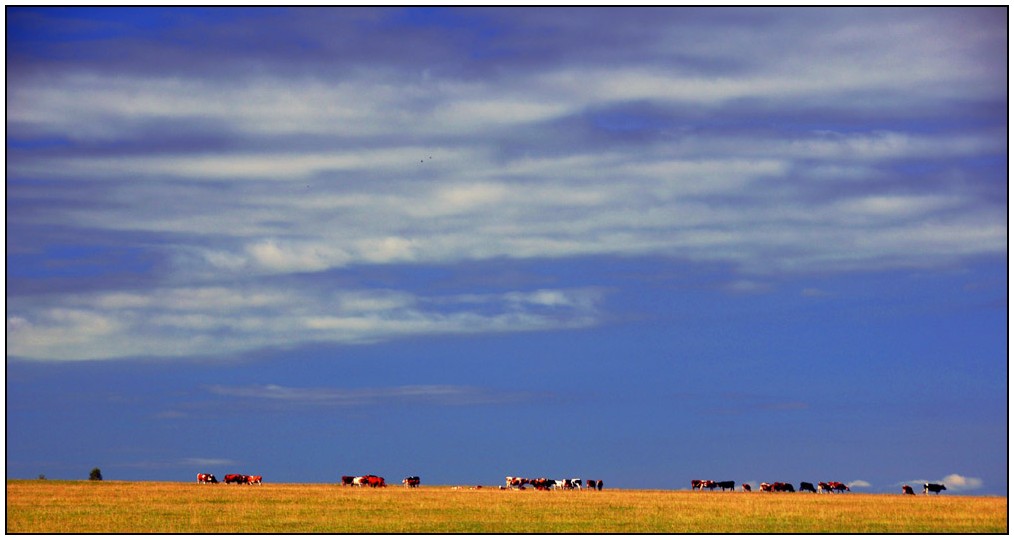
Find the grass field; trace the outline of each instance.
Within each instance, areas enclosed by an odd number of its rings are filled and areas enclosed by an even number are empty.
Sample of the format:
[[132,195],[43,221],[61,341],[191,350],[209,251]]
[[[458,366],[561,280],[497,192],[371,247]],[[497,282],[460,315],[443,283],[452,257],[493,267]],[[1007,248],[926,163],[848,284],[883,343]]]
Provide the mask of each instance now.
[[912,532],[1007,533],[1007,501],[1006,497],[869,495],[859,494],[823,495],[791,493],[740,493],[633,490],[547,492],[453,489],[445,487],[344,488],[335,484],[198,485],[194,483],[151,482],[7,480],[7,533],[164,532],[168,533],[433,532],[630,532],[851,532],[874,533]]

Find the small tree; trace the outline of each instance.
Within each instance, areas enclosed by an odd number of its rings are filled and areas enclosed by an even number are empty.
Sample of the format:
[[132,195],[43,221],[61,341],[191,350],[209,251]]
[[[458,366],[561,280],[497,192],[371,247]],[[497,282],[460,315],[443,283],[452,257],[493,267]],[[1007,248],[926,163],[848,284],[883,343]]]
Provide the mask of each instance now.
[[102,476],[101,471],[97,466],[96,468],[92,469],[90,473],[89,480],[95,480],[100,481],[102,480]]

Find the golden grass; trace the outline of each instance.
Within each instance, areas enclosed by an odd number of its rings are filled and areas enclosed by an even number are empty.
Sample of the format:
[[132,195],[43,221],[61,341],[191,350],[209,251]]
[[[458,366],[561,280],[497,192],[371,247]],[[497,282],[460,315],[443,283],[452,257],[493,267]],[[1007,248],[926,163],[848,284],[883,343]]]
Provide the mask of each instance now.
[[198,485],[194,483],[7,480],[7,533],[164,532],[168,533],[437,532],[544,532],[647,532],[670,533],[724,532],[999,533],[1007,533],[1007,501],[1006,497],[869,495],[859,494],[827,495],[775,493],[708,493],[680,491],[623,490],[554,492],[482,490],[453,490],[448,487],[346,488],[333,484]]

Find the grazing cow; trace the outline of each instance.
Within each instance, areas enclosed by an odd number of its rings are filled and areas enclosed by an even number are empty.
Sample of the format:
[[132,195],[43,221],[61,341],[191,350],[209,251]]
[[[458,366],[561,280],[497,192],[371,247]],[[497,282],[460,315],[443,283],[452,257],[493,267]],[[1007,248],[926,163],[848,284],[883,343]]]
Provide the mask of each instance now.
[[507,476],[505,483],[507,488],[522,489],[525,484],[531,483],[529,479],[520,477]]
[[594,490],[596,486],[595,480],[590,479],[586,481],[586,485],[588,489]]
[[828,482],[830,487],[834,492],[841,493],[848,491],[849,492],[851,491],[848,485],[840,482],[834,481]]
[[244,484],[248,484],[248,478],[246,475],[238,474],[228,474],[224,476],[224,483],[229,484],[233,483]]
[[691,489],[702,489],[702,490],[706,487],[709,489],[715,489],[716,485],[715,480],[691,480]]
[[352,476],[341,476],[341,483],[343,487],[352,486],[353,484],[354,477]]
[[925,483],[923,493],[927,494],[931,492],[938,494],[942,491],[946,489],[945,485],[941,484],[929,483]]
[[202,484],[208,483],[215,484],[219,483],[214,474],[208,473],[199,473],[197,476],[197,483]]
[[749,484],[745,483],[741,485],[743,491],[746,492],[751,492],[752,490],[751,486]]
[[774,491],[772,485],[768,483],[762,483],[758,486],[762,492],[770,492]]
[[603,480],[599,479],[596,483],[596,487],[597,491],[602,491],[603,487]]
[[720,482],[716,482],[715,485],[720,488],[721,488],[723,492],[727,489],[735,491],[735,481],[722,481]]
[[258,484],[258,485],[262,484],[262,476],[258,475],[254,476],[248,476],[247,479],[247,483],[250,484]]
[[808,482],[801,482],[800,485],[799,492],[803,492],[808,491],[813,493],[817,493],[817,490],[813,484]]
[[826,482],[818,482],[817,491],[819,493],[832,493],[832,489],[830,483]]
[[776,482],[772,484],[772,490],[776,492],[790,492],[794,493],[795,491],[794,487],[790,483]]
[[912,487],[908,485],[903,485],[902,488],[902,493],[908,495],[915,495],[914,491]]
[[367,483],[371,488],[382,487],[386,487],[386,484],[384,478],[373,475],[369,475],[365,477]]
[[361,487],[367,484],[367,476],[358,476],[353,478],[352,482],[352,486],[357,487]]
[[567,480],[555,480],[549,489],[569,489],[569,484]]
[[536,490],[540,490],[547,491],[557,482],[553,479],[541,478],[529,480],[529,482]]
[[420,478],[417,476],[406,477],[404,480],[403,478],[403,483],[405,487],[412,488],[417,488],[420,484]]
[[578,490],[582,489],[582,480],[579,478],[574,478],[567,481],[571,484],[570,485],[571,489],[578,489]]

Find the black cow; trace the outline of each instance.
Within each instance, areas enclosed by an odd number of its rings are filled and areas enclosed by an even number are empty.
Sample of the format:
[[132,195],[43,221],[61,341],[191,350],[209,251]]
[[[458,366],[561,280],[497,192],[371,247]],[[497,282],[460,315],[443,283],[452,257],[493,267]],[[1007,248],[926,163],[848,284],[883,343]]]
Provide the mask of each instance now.
[[942,491],[946,489],[945,485],[941,484],[929,483],[924,484],[924,489],[923,493],[927,494],[931,492],[938,494]]
[[735,482],[730,480],[731,481],[724,481],[716,482],[715,485],[720,488],[721,488],[723,492],[727,489],[735,491]]
[[602,479],[598,479],[596,483],[596,490],[598,491],[602,491],[603,487],[603,481]]
[[912,487],[908,485],[904,485],[902,486],[903,494],[908,495],[914,495],[914,491]]
[[800,492],[808,491],[814,493],[818,493],[815,487],[812,483],[806,482],[801,482],[800,486],[799,491]]

